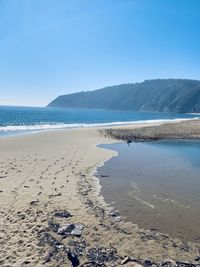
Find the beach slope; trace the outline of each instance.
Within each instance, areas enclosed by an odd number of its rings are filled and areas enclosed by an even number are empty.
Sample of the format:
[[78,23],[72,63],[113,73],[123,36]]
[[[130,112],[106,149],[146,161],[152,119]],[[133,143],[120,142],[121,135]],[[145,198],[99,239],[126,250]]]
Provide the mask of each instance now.
[[[156,264],[167,259],[189,262],[194,262],[199,255],[198,245],[183,243],[179,240],[173,240],[168,236],[152,230],[144,230],[131,223],[124,223],[114,212],[110,212],[112,208],[103,202],[103,197],[99,195],[100,187],[98,179],[93,176],[96,167],[117,153],[96,147],[96,144],[115,142],[113,139],[104,137],[95,128],[64,130],[25,136],[5,138],[0,139],[0,202],[1,206],[0,213],[0,241],[1,245],[0,256],[0,266],[71,266],[71,261],[76,260],[70,252],[75,252],[78,257],[79,263],[83,266],[93,266],[84,264],[96,260],[107,266],[120,266],[122,259],[128,256],[142,261],[149,260]],[[58,227],[67,224],[79,226],[79,233],[68,235],[58,234]],[[94,258],[98,255],[103,255],[106,257]],[[145,126],[137,124],[135,127]]]

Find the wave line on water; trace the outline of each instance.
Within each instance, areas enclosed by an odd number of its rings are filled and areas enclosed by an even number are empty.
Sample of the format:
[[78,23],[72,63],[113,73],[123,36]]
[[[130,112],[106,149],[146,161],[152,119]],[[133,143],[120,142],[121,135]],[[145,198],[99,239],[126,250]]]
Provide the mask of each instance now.
[[111,122],[99,123],[71,123],[67,124],[65,123],[45,124],[36,124],[28,125],[24,124],[18,125],[10,125],[0,126],[0,131],[4,132],[13,131],[29,131],[42,130],[40,131],[46,130],[74,128],[91,127],[98,127],[123,125],[138,124],[143,123],[148,124],[153,123],[172,122],[181,121],[194,120],[198,120],[199,118],[200,117],[194,117],[196,118],[191,118],[163,119],[148,120],[128,121]]
[[153,209],[156,207],[154,205],[150,203],[143,200],[142,199],[135,196],[134,197],[134,198],[142,203],[148,207]]
[[155,207],[154,205],[138,197],[134,195],[133,196],[133,192],[129,192],[129,196],[135,199],[140,202],[144,205],[152,209],[156,208]]

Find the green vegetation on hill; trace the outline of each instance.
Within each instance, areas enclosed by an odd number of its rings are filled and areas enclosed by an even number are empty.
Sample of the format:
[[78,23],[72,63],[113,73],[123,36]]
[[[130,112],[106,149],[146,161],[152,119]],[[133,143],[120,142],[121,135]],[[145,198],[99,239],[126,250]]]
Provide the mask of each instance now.
[[48,105],[48,107],[62,107],[85,108],[95,108],[115,110],[144,111],[168,112],[183,113],[200,112],[200,81],[181,79],[158,79],[154,80],[147,80],[141,83],[125,84],[107,87],[93,91],[82,92],[59,96]]

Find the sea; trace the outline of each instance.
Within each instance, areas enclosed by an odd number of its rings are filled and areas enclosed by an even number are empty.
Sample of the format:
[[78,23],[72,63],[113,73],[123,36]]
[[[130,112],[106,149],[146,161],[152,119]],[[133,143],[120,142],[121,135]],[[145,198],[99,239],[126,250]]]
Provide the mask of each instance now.
[[161,113],[139,112],[117,111],[112,111],[96,109],[61,108],[32,107],[3,106],[0,106],[0,137],[6,137],[10,136],[31,134],[46,131],[59,130],[71,128],[85,127],[89,127],[111,125],[119,125],[133,123],[138,123],[142,122],[145,123],[149,123],[155,121],[164,121],[182,119],[189,119],[199,117],[194,114],[175,114]]

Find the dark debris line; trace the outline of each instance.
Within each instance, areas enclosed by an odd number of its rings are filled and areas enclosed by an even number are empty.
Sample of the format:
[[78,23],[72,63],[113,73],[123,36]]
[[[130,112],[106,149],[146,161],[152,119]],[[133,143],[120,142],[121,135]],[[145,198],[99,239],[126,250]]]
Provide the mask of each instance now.
[[[126,266],[126,264],[130,262],[135,263],[135,266],[140,267],[153,267],[157,266],[170,267],[200,267],[200,264],[191,264],[187,263],[170,261],[165,261],[161,263],[156,263],[152,261],[148,260],[143,260],[130,257],[126,257],[122,258],[118,255],[116,248],[112,247],[104,248],[106,247],[89,247],[88,245],[82,236],[84,225],[82,224],[61,224],[54,222],[54,218],[58,217],[66,219],[73,216],[67,211],[55,211],[51,217],[51,219],[48,223],[48,227],[44,230],[41,230],[38,234],[39,243],[38,245],[43,247],[48,246],[49,250],[44,260],[44,264],[50,262],[55,262],[60,265],[66,263],[66,261],[70,261],[73,267],[79,266],[86,267],[107,267]],[[69,240],[65,246],[62,242],[62,240],[69,237],[73,238]],[[83,256],[87,259],[85,263],[81,263],[81,259]],[[200,256],[195,260],[200,263]]]
[[[44,260],[44,264],[53,261],[60,265],[68,260],[70,261],[72,266],[95,266],[107,266],[108,262],[110,266],[116,266],[116,262],[119,258],[116,248],[106,248],[102,247],[96,248],[89,247],[85,240],[81,237],[84,225],[80,224],[61,224],[54,222],[54,218],[58,217],[67,219],[72,216],[71,214],[66,211],[55,211],[51,217],[51,219],[48,223],[48,227],[38,233],[39,246],[48,246],[49,250]],[[88,260],[84,263],[80,264],[80,258],[85,255]],[[73,238],[68,241],[66,246],[62,242],[62,240],[69,237]],[[78,241],[73,239],[75,238],[79,237]]]
[[112,128],[102,129],[98,132],[106,137],[109,137],[118,140],[126,141],[129,145],[132,142],[141,142],[156,141],[166,139],[164,140],[171,139],[189,139],[200,138],[200,133],[199,128],[194,128],[194,129],[185,125],[183,126],[170,124],[172,125],[164,124],[166,125],[150,126],[149,126],[141,128],[137,128],[133,129],[129,128],[119,129],[121,128]]

